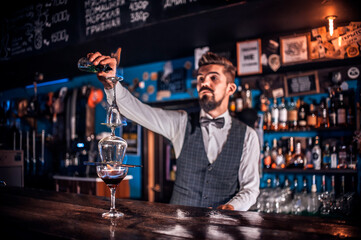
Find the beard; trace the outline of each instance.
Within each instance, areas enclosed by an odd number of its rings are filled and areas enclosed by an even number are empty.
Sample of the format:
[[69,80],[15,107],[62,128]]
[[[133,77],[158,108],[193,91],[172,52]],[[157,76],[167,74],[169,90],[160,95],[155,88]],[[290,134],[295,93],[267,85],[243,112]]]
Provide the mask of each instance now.
[[217,102],[215,99],[214,95],[209,96],[207,95],[203,95],[199,100],[200,106],[204,111],[208,113],[208,112],[213,110],[219,106],[220,106],[222,101],[221,100]]

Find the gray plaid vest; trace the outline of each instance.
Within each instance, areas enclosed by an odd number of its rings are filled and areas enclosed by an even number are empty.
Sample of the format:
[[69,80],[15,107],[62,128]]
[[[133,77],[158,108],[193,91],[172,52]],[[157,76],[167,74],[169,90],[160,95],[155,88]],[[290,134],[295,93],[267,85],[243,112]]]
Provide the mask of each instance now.
[[189,117],[182,150],[177,161],[177,175],[170,204],[203,207],[216,207],[229,201],[239,190],[238,174],[243,148],[244,138],[246,130],[246,125],[232,117],[232,125],[226,142],[216,160],[213,164],[209,163],[205,150],[199,120],[199,113],[191,113]]

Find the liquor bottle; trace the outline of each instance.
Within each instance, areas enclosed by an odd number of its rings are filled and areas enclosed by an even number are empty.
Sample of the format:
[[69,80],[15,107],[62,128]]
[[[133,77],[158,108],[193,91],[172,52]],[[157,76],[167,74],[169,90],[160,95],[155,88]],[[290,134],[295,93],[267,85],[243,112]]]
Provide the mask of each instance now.
[[304,156],[302,152],[301,146],[301,142],[299,141],[296,142],[295,152],[289,165],[290,168],[299,168],[303,169],[304,167]]
[[240,84],[237,89],[237,91],[234,97],[235,101],[235,112],[241,112],[243,109],[243,104],[242,91],[242,87]]
[[285,158],[283,154],[282,153],[282,148],[280,148],[282,147],[278,148],[278,153],[276,157],[275,165],[277,165],[274,167],[278,169],[285,168]]
[[317,126],[320,128],[327,128],[329,127],[329,123],[328,110],[326,104],[326,100],[324,99],[322,99],[319,108],[318,113],[318,117]]
[[291,136],[288,140],[288,151],[286,155],[285,156],[285,162],[286,168],[289,167],[290,164],[294,153],[294,138],[292,137]]
[[279,110],[277,104],[277,100],[275,97],[273,100],[273,105],[271,111],[271,116],[272,120],[271,125],[271,130],[277,131],[279,128]]
[[312,181],[311,192],[308,197],[307,212],[312,214],[316,214],[318,211],[320,203],[319,202],[317,194],[316,177],[314,174],[312,177]]
[[308,111],[307,118],[307,126],[311,128],[315,128],[317,125],[317,113],[314,103],[312,103],[311,105],[310,103],[309,113]]
[[348,154],[347,167],[350,169],[356,169],[357,155],[356,151],[357,147],[356,143],[355,143],[348,145]]
[[259,106],[260,111],[265,112],[268,110],[269,105],[269,101],[265,94],[263,93],[262,93],[259,98],[260,105]]
[[338,164],[338,154],[336,145],[333,145],[332,148],[330,156],[331,157],[330,168],[334,169],[337,168]]
[[341,177],[340,195],[340,196],[344,196],[345,194],[345,177],[343,174]]
[[106,65],[99,65],[101,64],[94,66],[87,58],[83,57],[84,58],[79,59],[78,64],[78,69],[82,71],[93,73],[102,72],[108,72],[112,70],[112,69],[108,64]]
[[263,122],[263,130],[271,130],[272,116],[270,110],[269,112],[269,107],[267,104],[267,109],[264,113]]
[[321,193],[325,193],[327,191],[326,188],[326,180],[325,175],[322,175],[321,191]]
[[271,152],[271,159],[273,163],[276,161],[276,158],[278,154],[277,140],[275,137],[273,140]]
[[347,168],[347,159],[348,155],[347,150],[347,146],[342,142],[340,146],[339,145],[338,158],[338,163],[337,168],[341,168],[342,169]]
[[337,108],[337,126],[341,126],[342,127],[346,126],[346,109],[344,105],[343,96],[343,95],[341,92],[339,95],[339,100]]
[[336,127],[337,125],[337,116],[336,105],[334,97],[331,100],[331,105],[329,113],[329,126],[332,127]]
[[292,97],[289,103],[288,110],[288,115],[287,117],[288,121],[288,125],[289,129],[296,129],[298,125],[298,110],[295,102],[293,98]]
[[293,185],[293,195],[297,193],[298,193],[298,180],[295,176],[293,183],[294,187]]
[[305,129],[307,126],[307,104],[302,100],[301,100],[299,109],[298,110],[298,127],[301,129]]
[[324,149],[322,159],[322,168],[325,169],[329,169],[331,164],[331,159],[330,148],[328,143],[326,143]]
[[355,123],[355,119],[353,111],[353,108],[351,104],[350,103],[347,109],[347,126],[349,127],[353,127]]
[[252,108],[253,104],[252,103],[252,94],[250,89],[249,88],[249,84],[247,83],[246,82],[244,86],[245,88],[243,92],[244,93],[243,98],[244,108]]
[[332,175],[331,180],[331,185],[330,198],[332,203],[333,201],[334,200],[336,196],[335,185],[335,177],[336,176]]
[[271,168],[272,161],[270,153],[270,147],[268,141],[265,142],[264,151],[264,167],[267,168]]
[[231,116],[235,117],[236,116],[235,111],[236,113],[236,104],[234,95],[231,95],[229,102],[229,109]]
[[305,164],[306,168],[313,168],[312,155],[313,141],[312,137],[308,137],[310,138],[307,138],[307,144],[305,152]]
[[279,129],[282,130],[286,130],[288,128],[287,115],[288,115],[287,110],[285,103],[285,100],[282,96],[281,101],[281,102],[279,106]]
[[317,135],[315,138],[315,143],[312,150],[312,159],[314,167],[314,169],[319,170],[321,169],[321,161],[322,153],[319,141],[319,137]]

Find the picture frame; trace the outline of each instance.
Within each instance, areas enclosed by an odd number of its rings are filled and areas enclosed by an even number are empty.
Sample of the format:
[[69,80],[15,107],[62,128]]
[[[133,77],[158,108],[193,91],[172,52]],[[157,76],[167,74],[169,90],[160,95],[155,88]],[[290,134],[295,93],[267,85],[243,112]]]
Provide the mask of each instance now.
[[287,36],[280,37],[280,50],[282,65],[289,65],[297,63],[301,63],[306,62],[310,60],[310,33],[306,33],[302,34],[299,34]]
[[294,74],[286,75],[284,77],[284,82],[285,96],[288,97],[298,96],[302,95],[315,94],[320,92],[319,80],[317,71],[310,71],[302,73],[298,74]]
[[259,37],[258,39],[250,40],[239,42],[237,42],[237,70],[238,76],[257,74],[258,74],[262,73],[261,54],[261,40]]

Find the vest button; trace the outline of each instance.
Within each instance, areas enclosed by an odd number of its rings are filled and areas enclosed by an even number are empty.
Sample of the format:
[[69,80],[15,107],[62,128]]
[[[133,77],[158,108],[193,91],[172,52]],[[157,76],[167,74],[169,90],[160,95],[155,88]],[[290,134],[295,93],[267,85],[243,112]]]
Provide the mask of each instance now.
[[212,169],[211,165],[209,168],[208,166],[208,171],[211,171]]
[[206,199],[209,197],[205,196],[202,198]]

